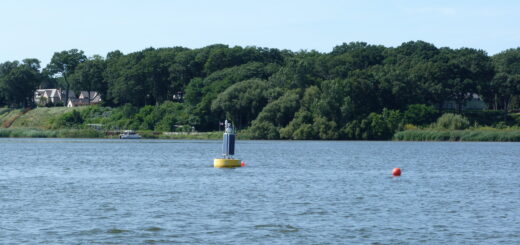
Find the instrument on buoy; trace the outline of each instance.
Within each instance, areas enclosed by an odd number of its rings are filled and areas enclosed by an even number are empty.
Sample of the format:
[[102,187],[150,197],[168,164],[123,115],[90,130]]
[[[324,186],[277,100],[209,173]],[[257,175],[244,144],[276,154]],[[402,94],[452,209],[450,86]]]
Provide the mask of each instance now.
[[223,148],[222,146],[223,154],[222,152],[223,157],[214,159],[214,168],[233,168],[242,166],[240,160],[231,158],[235,152],[235,132],[231,124],[226,119],[225,124],[225,130],[223,136]]

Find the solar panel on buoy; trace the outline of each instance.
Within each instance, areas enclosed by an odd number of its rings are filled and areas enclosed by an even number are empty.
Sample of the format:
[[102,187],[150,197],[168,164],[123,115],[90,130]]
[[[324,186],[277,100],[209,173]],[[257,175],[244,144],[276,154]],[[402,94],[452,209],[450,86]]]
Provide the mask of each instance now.
[[223,143],[223,155],[227,156],[234,155],[235,149],[235,134],[231,134],[226,132],[225,134],[224,132]]

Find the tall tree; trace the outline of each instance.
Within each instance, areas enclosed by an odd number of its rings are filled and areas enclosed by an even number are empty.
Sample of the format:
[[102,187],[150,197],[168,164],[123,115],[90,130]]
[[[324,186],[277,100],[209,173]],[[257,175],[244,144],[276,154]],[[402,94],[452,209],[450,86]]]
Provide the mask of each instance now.
[[93,58],[80,64],[76,67],[75,71],[70,78],[73,88],[79,90],[83,90],[87,91],[88,95],[89,105],[91,98],[91,92],[96,91],[99,93],[106,94],[106,84],[104,81],[103,75],[106,65],[102,57],[98,56],[94,56]]
[[[50,62],[47,66],[46,69],[50,75],[56,76],[61,76],[66,86],[66,90],[65,95],[67,101],[69,97],[69,91],[71,86],[69,76],[73,74],[78,65],[86,61],[87,57],[85,56],[83,51],[75,49],[72,49],[67,51],[55,52],[52,57]],[[67,102],[65,100],[65,105]]]
[[231,86],[219,95],[213,102],[211,107],[212,111],[219,110],[223,111],[228,119],[231,119],[238,128],[242,128],[248,125],[252,120],[256,118],[258,114],[267,103],[267,99],[265,92],[268,88],[267,84],[265,81],[258,79],[251,79],[237,83]]
[[467,48],[463,48],[454,50],[444,48],[441,52],[444,58],[444,75],[445,82],[444,86],[447,92],[457,103],[458,111],[461,112],[466,103],[472,96],[478,92],[478,88],[485,86],[485,84],[490,82],[494,75],[494,71],[491,60],[485,51]]
[[25,59],[22,64],[17,61],[0,64],[0,88],[3,92],[3,98],[8,104],[19,106],[28,107],[33,101],[34,92],[41,81],[41,75],[39,71],[40,63],[37,59]]
[[488,89],[494,93],[488,95],[489,100],[494,102],[496,108],[501,104],[505,113],[507,113],[511,102],[514,96],[520,95],[520,47],[515,49],[509,49],[498,54],[492,57],[493,63],[497,72],[491,84]]

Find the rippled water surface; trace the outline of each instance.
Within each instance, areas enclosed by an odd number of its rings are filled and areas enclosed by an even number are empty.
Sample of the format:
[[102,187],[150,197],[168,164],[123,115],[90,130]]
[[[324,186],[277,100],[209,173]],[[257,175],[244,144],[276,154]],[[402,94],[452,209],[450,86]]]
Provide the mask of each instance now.
[[[0,244],[266,244],[347,244],[351,243],[374,244],[520,244],[520,143],[353,142],[239,141],[237,147],[239,158],[245,161],[246,167],[235,169],[213,169],[212,159],[219,155],[221,141],[178,141],[144,140],[133,141],[62,139],[0,139]],[[389,177],[393,167],[400,167],[404,172],[400,178]]]

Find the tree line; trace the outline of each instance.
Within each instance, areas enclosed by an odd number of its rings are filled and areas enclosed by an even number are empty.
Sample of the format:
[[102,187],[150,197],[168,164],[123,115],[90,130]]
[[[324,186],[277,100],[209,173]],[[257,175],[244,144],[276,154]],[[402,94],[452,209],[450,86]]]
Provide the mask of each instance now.
[[360,42],[344,43],[333,48],[332,52],[302,51],[297,52],[269,48],[229,46],[219,44],[197,49],[179,47],[154,49],[150,48],[127,54],[116,50],[104,56],[86,57],[83,51],[75,49],[56,52],[47,66],[42,68],[36,59],[0,63],[0,106],[26,107],[32,106],[34,91],[38,88],[62,88],[66,91],[73,90],[99,91],[103,99],[103,105],[111,107],[132,106],[138,109],[143,107],[158,106],[166,102],[182,103],[178,108],[183,111],[183,121],[178,123],[194,126],[199,131],[218,130],[218,122],[228,119],[232,120],[239,129],[248,129],[250,134],[258,138],[318,139],[373,138],[383,137],[385,130],[372,130],[376,128],[393,128],[407,117],[410,123],[428,123],[410,119],[410,112],[425,113],[440,108],[445,101],[455,101],[460,112],[465,104],[476,93],[493,109],[508,111],[517,104],[520,93],[520,48],[506,50],[490,57],[485,51],[469,48],[452,49],[444,47],[440,48],[424,41],[410,41],[396,47],[388,47]]

